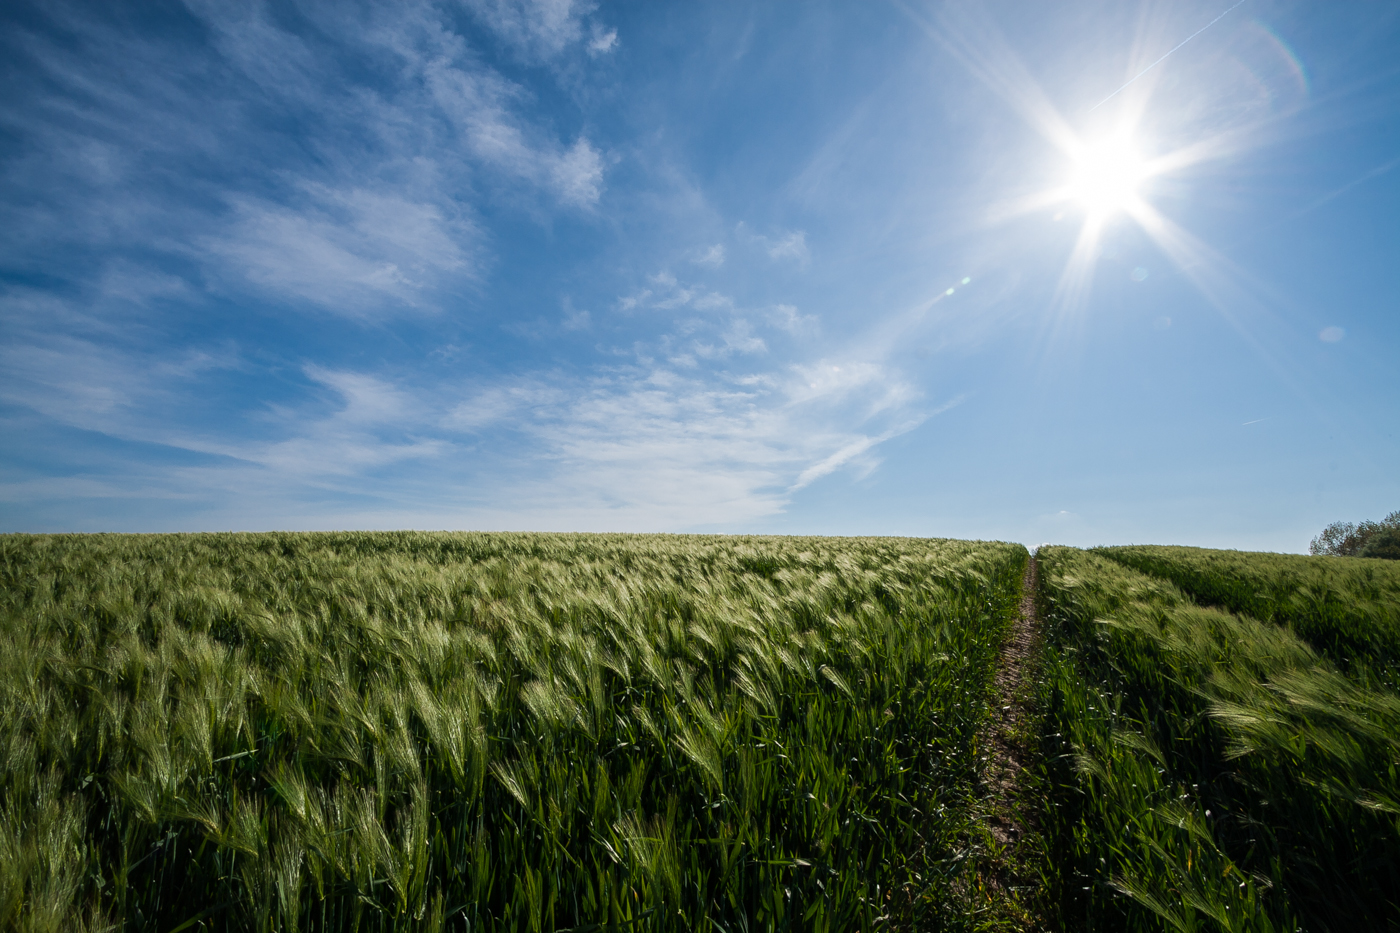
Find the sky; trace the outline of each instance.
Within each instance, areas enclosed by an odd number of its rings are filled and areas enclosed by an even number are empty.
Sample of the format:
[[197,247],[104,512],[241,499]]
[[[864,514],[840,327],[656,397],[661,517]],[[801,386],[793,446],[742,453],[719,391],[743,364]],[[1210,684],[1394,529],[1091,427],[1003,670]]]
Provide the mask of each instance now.
[[1400,4],[1392,2],[960,2],[582,3],[566,0],[220,3],[43,1],[0,12],[0,532],[399,529],[697,532],[958,537],[1072,544],[1163,543],[1299,552],[1330,521],[1378,519],[1400,506]]

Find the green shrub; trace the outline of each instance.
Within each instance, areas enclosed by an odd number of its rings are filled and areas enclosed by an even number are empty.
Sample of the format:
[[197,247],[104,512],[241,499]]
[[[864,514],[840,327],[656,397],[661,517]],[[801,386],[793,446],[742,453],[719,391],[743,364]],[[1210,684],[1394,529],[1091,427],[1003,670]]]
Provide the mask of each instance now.
[[1379,522],[1363,521],[1359,525],[1346,522],[1337,522],[1330,525],[1311,542],[1309,550],[1311,555],[1344,556],[1382,556],[1377,554],[1362,554],[1372,537],[1385,533],[1393,534],[1400,529],[1400,510],[1396,510]]
[[1358,557],[1392,560],[1400,560],[1400,524],[1384,528],[1370,536],[1358,553]]

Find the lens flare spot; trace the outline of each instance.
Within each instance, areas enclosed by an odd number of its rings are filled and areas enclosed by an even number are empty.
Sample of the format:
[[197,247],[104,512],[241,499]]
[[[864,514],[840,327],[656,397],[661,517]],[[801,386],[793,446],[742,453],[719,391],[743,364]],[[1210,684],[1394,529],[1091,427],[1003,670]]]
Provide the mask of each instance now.
[[1321,341],[1331,343],[1340,341],[1345,337],[1345,332],[1343,328],[1335,326],[1330,326],[1321,330],[1318,336]]

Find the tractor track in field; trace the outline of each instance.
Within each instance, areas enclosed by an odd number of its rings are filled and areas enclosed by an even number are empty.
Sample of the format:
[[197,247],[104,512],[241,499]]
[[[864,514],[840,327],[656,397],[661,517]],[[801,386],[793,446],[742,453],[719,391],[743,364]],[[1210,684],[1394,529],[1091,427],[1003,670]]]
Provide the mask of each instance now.
[[1039,575],[1034,555],[1028,560],[1017,616],[1000,652],[992,693],[992,712],[983,728],[979,743],[983,757],[979,791],[979,818],[989,838],[988,850],[978,874],[1013,926],[1028,929],[1043,928],[1023,894],[1036,888],[1036,808],[1028,769],[1039,752],[1034,719],[1034,673],[1042,633],[1034,599]]
[[1033,555],[1029,560],[1023,581],[1022,599],[1012,631],[1003,645],[994,682],[995,705],[985,740],[988,753],[983,780],[992,811],[988,818],[988,826],[999,845],[1012,846],[1024,836],[1027,828],[1021,824],[1025,815],[1019,806],[1020,778],[1032,749],[1027,747],[1026,727],[1030,719],[1028,673],[1041,634],[1035,603],[1037,564]]

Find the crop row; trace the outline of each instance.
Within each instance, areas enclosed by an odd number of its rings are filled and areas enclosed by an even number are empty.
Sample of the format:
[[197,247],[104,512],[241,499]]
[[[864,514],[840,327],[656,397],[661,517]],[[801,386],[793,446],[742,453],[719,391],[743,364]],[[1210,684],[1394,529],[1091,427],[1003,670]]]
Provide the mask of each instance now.
[[1362,681],[1400,692],[1400,562],[1375,559],[1303,556],[1164,546],[1099,547],[1095,552],[1143,572],[1169,580],[1199,602],[1287,626],[1346,673]]
[[966,867],[975,829],[971,808],[988,687],[1027,556],[1020,546],[906,539],[764,539],[654,536],[349,534],[19,537],[0,539],[0,927],[34,930],[133,929],[833,930],[976,925]]
[[1047,633],[1042,703],[1045,735],[1046,834],[1052,868],[1048,901],[1063,926],[1127,930],[1319,930],[1384,929],[1400,912],[1400,699],[1348,677],[1289,628],[1199,605],[1169,581],[1140,573],[1101,554],[1047,547],[1038,552],[1041,606]]

